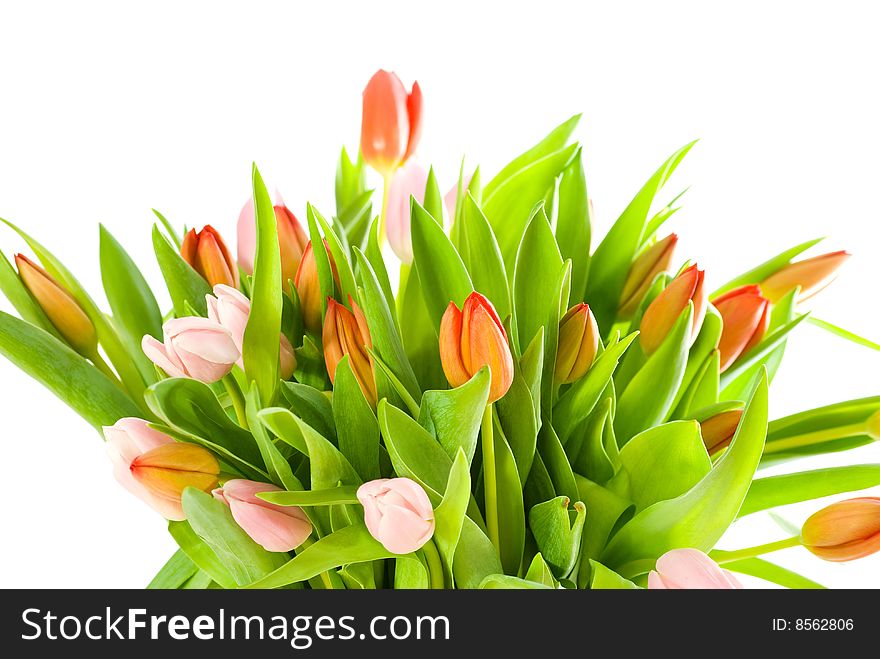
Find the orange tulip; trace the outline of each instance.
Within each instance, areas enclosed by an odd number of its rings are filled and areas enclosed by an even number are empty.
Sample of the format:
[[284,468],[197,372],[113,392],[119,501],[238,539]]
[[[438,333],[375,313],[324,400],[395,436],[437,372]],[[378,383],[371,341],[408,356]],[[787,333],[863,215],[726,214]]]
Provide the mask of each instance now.
[[760,287],[764,296],[774,303],[778,301],[793,288],[800,286],[801,289],[797,299],[798,304],[804,302],[828,286],[836,277],[838,269],[852,256],[845,251],[836,251],[789,264],[760,283]]
[[[305,328],[315,335],[321,331],[322,309],[322,297],[316,261],[314,255],[311,242],[308,241],[294,279],[294,284],[298,295]],[[337,288],[340,287],[338,271],[334,259],[324,240],[325,246],[330,263],[332,272]]]
[[645,353],[650,354],[657,350],[673,327],[681,314],[687,308],[688,302],[693,302],[694,310],[690,339],[691,345],[696,338],[705,316],[707,304],[707,294],[704,287],[704,271],[698,269],[696,264],[687,268],[672,281],[653,301],[645,311],[640,327],[640,342]]
[[[217,486],[220,469],[218,462],[210,452],[200,446],[184,443],[174,442],[160,445],[136,456],[130,461],[130,471],[133,478],[154,499],[165,502],[167,508],[178,509],[184,489],[188,487],[194,487],[207,493]],[[173,519],[182,518],[173,515]]]
[[21,280],[58,332],[76,351],[85,356],[90,357],[96,354],[97,346],[97,337],[94,325],[81,307],[68,291],[64,288],[40,266],[23,255],[17,253],[14,257]]
[[220,234],[211,225],[206,225],[199,233],[194,228],[186,234],[181,247],[181,254],[185,261],[197,271],[212,287],[218,284],[222,284],[237,288],[239,281],[238,269]]
[[825,560],[839,562],[854,560],[880,551],[880,497],[859,497],[835,503],[817,512],[807,519],[802,528],[801,538],[804,547],[817,556]]
[[636,259],[631,266],[622,291],[618,313],[619,318],[626,319],[632,316],[653,281],[657,275],[668,270],[671,265],[678,239],[677,235],[673,233],[644,250]]
[[328,307],[323,326],[322,338],[325,362],[331,382],[335,382],[336,370],[339,362],[346,354],[349,358],[349,364],[365,396],[372,406],[376,405],[378,398],[372,363],[368,350],[373,347],[365,316],[360,308],[349,296],[350,310],[333,299],[328,297]]
[[481,294],[473,292],[467,298],[461,310],[451,301],[442,318],[439,337],[439,344],[442,367],[449,383],[455,388],[469,381],[483,366],[489,366],[491,373],[490,389],[488,402],[493,402],[503,397],[511,385],[514,373],[513,360],[505,330],[491,302]]
[[710,456],[729,446],[737,429],[743,413],[742,408],[719,413],[707,419],[701,423],[701,434],[705,445]]
[[728,369],[740,355],[746,353],[762,339],[769,326],[771,305],[768,299],[762,296],[760,287],[756,285],[747,285],[729,291],[712,301],[722,318],[723,328],[718,348],[720,352],[720,368],[722,372]]
[[415,149],[420,138],[422,126],[422,94],[417,82],[413,84],[412,93],[408,92],[396,74],[379,69],[372,77],[365,88],[363,94],[361,149],[365,161],[386,178],[409,158]]
[[564,384],[570,383],[581,378],[589,370],[598,351],[599,331],[596,321],[587,304],[581,303],[569,309],[560,322],[555,369],[555,378],[557,383]]

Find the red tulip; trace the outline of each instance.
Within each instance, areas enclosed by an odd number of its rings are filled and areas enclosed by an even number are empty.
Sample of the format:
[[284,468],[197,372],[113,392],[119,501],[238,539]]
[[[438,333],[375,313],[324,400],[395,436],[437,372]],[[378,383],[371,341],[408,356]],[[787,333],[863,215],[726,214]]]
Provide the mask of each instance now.
[[729,368],[741,354],[745,353],[761,341],[769,326],[771,305],[768,299],[762,296],[760,287],[756,285],[747,285],[731,290],[712,301],[723,319],[723,329],[719,344],[720,358],[720,368],[722,372]]
[[238,288],[239,278],[237,266],[219,233],[211,225],[207,225],[198,233],[194,228],[186,234],[181,247],[181,254],[185,261],[197,271],[212,287],[218,284],[224,284],[234,288]]
[[369,81],[363,92],[361,150],[365,161],[386,177],[407,160],[415,149],[420,138],[422,123],[422,95],[418,82],[414,83],[410,94],[395,73],[379,70]]
[[801,289],[797,299],[798,303],[804,302],[828,286],[835,278],[840,267],[852,256],[845,251],[837,251],[789,264],[760,283],[762,294],[772,302],[777,302],[792,289],[799,285]]
[[688,302],[693,302],[694,310],[690,339],[691,345],[696,338],[705,316],[707,303],[707,294],[704,288],[704,271],[698,269],[696,264],[684,270],[655,298],[645,311],[640,327],[640,342],[645,353],[650,354],[657,350],[673,327],[681,314],[687,308]]

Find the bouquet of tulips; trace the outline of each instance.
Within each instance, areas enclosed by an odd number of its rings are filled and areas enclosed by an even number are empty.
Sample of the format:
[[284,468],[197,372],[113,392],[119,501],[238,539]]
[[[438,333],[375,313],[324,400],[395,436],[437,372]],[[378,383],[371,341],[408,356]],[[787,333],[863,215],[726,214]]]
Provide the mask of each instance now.
[[[863,489],[880,484],[880,465],[857,465],[760,477],[764,466],[863,445],[880,437],[880,397],[847,401],[768,422],[768,388],[783,359],[788,335],[809,318],[803,304],[830,282],[849,254],[839,252],[803,259],[816,239],[793,247],[713,290],[698,264],[675,259],[676,234],[658,237],[677,207],[659,199],[665,183],[693,145],[677,150],[647,181],[601,241],[594,240],[580,145],[569,142],[579,117],[569,119],[483,184],[479,168],[442,195],[436,176],[412,159],[422,128],[422,91],[381,70],[364,89],[360,154],[352,160],[343,149],[335,181],[336,209],[330,219],[309,204],[300,219],[279,198],[274,205],[255,166],[252,193],[238,220],[237,259],[211,226],[179,234],[160,213],[151,237],[173,308],[161,310],[148,284],[122,246],[102,227],[99,262],[110,314],[105,313],[49,249],[8,221],[36,257],[0,258],[0,286],[20,316],[0,314],[0,353],[54,392],[103,435],[118,482],[166,518],[178,550],[149,585],[158,588],[656,588],[739,587],[738,572],[793,588],[818,585],[763,558],[772,551],[799,544],[825,561],[848,561],[880,550],[880,498],[847,499],[817,512],[787,540],[730,551],[715,548],[728,526],[745,516],[795,502]],[[381,212],[374,216],[368,166],[384,179]],[[813,321],[844,337],[859,338],[824,321]]]

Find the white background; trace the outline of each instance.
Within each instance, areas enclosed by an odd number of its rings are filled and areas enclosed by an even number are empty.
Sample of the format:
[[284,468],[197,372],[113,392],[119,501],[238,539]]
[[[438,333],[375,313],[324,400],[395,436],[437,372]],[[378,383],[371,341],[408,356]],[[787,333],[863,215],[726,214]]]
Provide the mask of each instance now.
[[[407,84],[417,77],[426,97],[425,133],[418,154],[423,163],[434,163],[445,188],[453,183],[462,153],[489,178],[498,167],[572,113],[585,113],[577,137],[586,144],[586,167],[600,235],[665,156],[695,137],[702,138],[667,188],[670,195],[691,184],[673,228],[682,235],[680,256],[697,258],[715,284],[799,241],[828,234],[827,248],[848,248],[856,257],[816,306],[817,315],[880,340],[877,185],[880,180],[877,75],[880,47],[870,3],[740,2],[723,11],[716,3],[452,2],[248,3],[154,2],[4,3],[0,12],[0,215],[21,224],[49,246],[100,299],[97,222],[103,222],[129,250],[159,292],[162,282],[149,245],[152,206],[179,224],[213,224],[234,241],[235,219],[248,193],[251,160],[299,214],[308,199],[331,214],[333,175],[340,146],[358,146],[361,88],[377,67],[396,70]],[[0,366],[3,486],[1,499],[0,586],[142,587],[175,549],[161,519],[115,484],[99,436],[37,384],[4,362]],[[772,413],[776,416],[843,399],[880,394],[880,356],[805,325],[789,343],[787,358],[772,390]],[[773,558],[832,586],[880,586],[880,555],[847,565],[824,564],[797,547]],[[772,521],[750,518],[722,546],[733,548],[783,537]],[[872,446],[811,465],[878,461],[880,447]],[[813,502],[783,512],[798,524],[821,503]],[[0,244],[8,257],[23,246],[6,230]]]

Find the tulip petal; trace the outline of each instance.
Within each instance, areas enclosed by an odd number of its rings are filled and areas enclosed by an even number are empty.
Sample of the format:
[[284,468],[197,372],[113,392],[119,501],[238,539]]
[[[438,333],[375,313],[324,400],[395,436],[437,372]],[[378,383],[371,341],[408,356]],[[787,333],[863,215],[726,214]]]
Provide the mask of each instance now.
[[237,224],[237,248],[238,264],[246,274],[253,275],[253,269],[256,246],[256,234],[255,211],[252,197],[249,197],[242,208],[240,212]]
[[462,343],[462,326],[463,322],[462,313],[453,302],[450,302],[442,318],[439,333],[439,348],[442,367],[448,382],[454,387],[460,386],[469,380],[470,376],[464,365],[461,347]]
[[410,138],[410,126],[408,106],[409,96],[399,78],[393,73],[381,70],[372,76],[363,93],[363,102],[361,136],[361,150],[364,160],[384,176],[389,176],[402,161],[406,153]]
[[497,315],[483,305],[475,306],[473,313],[466,317],[468,328],[462,330],[469,336],[470,360],[470,367],[476,371],[486,365],[490,366],[491,376],[489,402],[494,402],[503,396],[509,388],[513,378],[513,361],[505,333],[497,319]]
[[162,369],[165,373],[171,377],[186,377],[185,371],[172,362],[166,351],[165,345],[150,335],[145,335],[142,340],[142,350],[147,357],[157,366]]
[[729,572],[721,568],[710,558],[704,553],[695,549],[686,548],[669,551],[657,560],[657,571],[666,589],[737,589],[742,587],[736,578]]
[[309,521],[279,511],[275,509],[231,498],[229,504],[232,515],[238,525],[256,542],[268,551],[277,552],[289,552],[299,546],[311,535],[312,527]]

